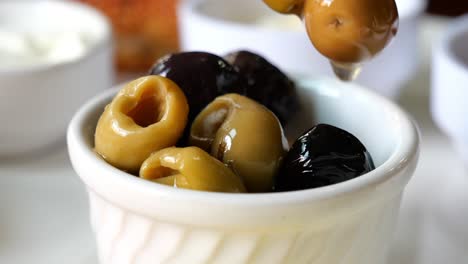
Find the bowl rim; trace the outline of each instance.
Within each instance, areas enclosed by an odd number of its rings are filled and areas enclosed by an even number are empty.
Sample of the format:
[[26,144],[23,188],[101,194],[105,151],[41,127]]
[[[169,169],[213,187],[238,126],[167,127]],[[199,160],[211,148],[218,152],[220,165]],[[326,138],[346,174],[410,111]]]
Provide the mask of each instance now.
[[[200,5],[202,5],[206,0],[184,0],[179,4],[178,11],[182,14],[184,14],[179,17],[190,17],[190,19],[196,19],[206,24],[210,24],[221,25],[225,27],[229,27],[236,28],[239,30],[245,30],[246,28],[264,31],[269,32],[296,33],[298,32],[282,28],[275,29],[254,24],[250,23],[244,23],[240,21],[236,20],[227,19],[223,19],[211,15],[201,11]],[[408,1],[403,1],[405,8],[399,7],[399,14],[400,20],[403,20],[418,16],[425,10],[428,4],[428,0],[412,0]]]
[[[105,162],[87,143],[86,133],[90,128],[94,129],[95,125],[87,124],[86,120],[96,115],[97,107],[102,106],[111,100],[114,94],[118,91],[118,87],[103,92],[91,99],[79,109],[69,124],[67,135],[67,141],[72,163],[76,172],[78,167],[84,167],[91,164],[99,170],[95,175],[105,175],[110,178],[105,180],[130,189],[134,189],[148,197],[164,197],[168,199],[172,198],[178,201],[187,201],[191,203],[195,202],[220,206],[241,204],[253,207],[280,204],[300,203],[306,201],[327,200],[339,196],[362,191],[371,188],[375,188],[395,177],[404,176],[406,184],[411,177],[411,173],[402,173],[417,160],[419,153],[419,132],[413,120],[399,107],[389,100],[375,93],[355,84],[341,82],[337,80],[322,78],[319,82],[325,82],[334,89],[347,89],[347,93],[354,94],[352,96],[368,98],[373,104],[384,108],[392,114],[393,119],[399,130],[399,142],[388,159],[373,171],[351,180],[336,184],[319,188],[285,192],[269,193],[256,193],[238,194],[207,192],[179,189],[146,181],[118,169]],[[74,160],[72,153],[80,156],[80,160]],[[89,186],[85,181],[89,188],[93,190],[93,186]]]
[[24,66],[8,69],[4,68],[0,68],[0,76],[13,75],[21,75],[46,71],[53,71],[59,68],[72,66],[90,57],[92,57],[106,50],[110,47],[112,47],[112,42],[113,34],[110,22],[104,15],[94,8],[86,4],[74,1],[47,0],[45,1],[23,1],[5,0],[0,2],[0,9],[2,6],[15,5],[22,6],[51,5],[59,6],[82,13],[87,13],[95,18],[97,23],[101,23],[104,30],[104,35],[98,37],[95,44],[88,46],[84,54],[75,59],[62,61],[54,63],[43,63]]

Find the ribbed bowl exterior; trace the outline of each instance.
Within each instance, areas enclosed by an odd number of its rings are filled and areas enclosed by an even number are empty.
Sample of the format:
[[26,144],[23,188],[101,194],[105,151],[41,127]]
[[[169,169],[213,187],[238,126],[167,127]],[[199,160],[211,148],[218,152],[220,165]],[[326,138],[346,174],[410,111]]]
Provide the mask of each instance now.
[[317,230],[311,221],[310,229],[298,230],[293,228],[280,231],[258,232],[254,230],[221,230],[217,228],[200,227],[174,223],[169,223],[149,218],[119,207],[103,199],[93,192],[89,190],[91,222],[97,241],[99,259],[101,264],[228,264],[360,264],[384,264],[389,242],[392,236],[400,205],[401,193],[374,206],[334,222],[325,229]]

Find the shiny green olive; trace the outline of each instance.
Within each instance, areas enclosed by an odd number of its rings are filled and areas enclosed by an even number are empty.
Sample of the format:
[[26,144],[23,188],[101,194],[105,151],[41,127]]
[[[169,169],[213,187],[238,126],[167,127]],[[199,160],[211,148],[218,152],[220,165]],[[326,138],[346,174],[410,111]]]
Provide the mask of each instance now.
[[281,125],[276,116],[264,106],[246,97],[236,94],[228,94],[217,98],[204,109],[196,118],[192,125],[190,137],[190,144],[203,148],[230,167],[237,175],[241,176],[249,192],[266,192],[271,191],[275,174],[288,147]]
[[303,14],[305,23],[310,40],[319,52],[332,61],[336,63],[359,63],[372,58],[378,53],[384,49],[394,37],[397,32],[398,26],[398,12],[395,0],[309,0],[305,2]]
[[188,110],[188,105],[185,95],[177,85],[169,79],[159,76],[149,76],[140,78],[129,83],[121,89],[110,104],[106,107],[97,124],[95,135],[95,151],[101,155],[107,162],[120,169],[136,174],[144,160],[150,156],[152,152],[174,145],[181,136],[187,122]]
[[171,147],[153,153],[142,165],[140,171],[140,177],[149,180],[174,187],[181,188],[204,191],[237,193],[246,192],[245,188],[240,177],[234,174],[229,168],[200,148],[194,147],[179,148]]

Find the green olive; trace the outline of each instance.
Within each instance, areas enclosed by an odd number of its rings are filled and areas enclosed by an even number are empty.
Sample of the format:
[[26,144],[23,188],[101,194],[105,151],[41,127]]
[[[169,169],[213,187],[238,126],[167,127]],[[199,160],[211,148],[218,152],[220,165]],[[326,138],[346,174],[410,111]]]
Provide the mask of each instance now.
[[217,98],[204,109],[196,118],[191,127],[190,144],[200,147],[208,151],[215,157],[227,164],[237,175],[241,176],[249,192],[266,192],[271,191],[275,174],[288,147],[281,125],[276,116],[264,106],[248,98],[237,94],[228,94]]
[[240,193],[246,191],[241,179],[222,163],[203,150],[197,147],[178,148],[172,147],[155,152],[147,159],[143,163],[140,170],[140,177],[149,180],[174,187],[204,191],[219,192]]
[[140,78],[129,83],[117,94],[111,103],[107,105],[97,124],[95,135],[95,151],[101,155],[110,164],[120,169],[133,173],[137,173],[143,161],[155,151],[174,145],[180,137],[187,123],[188,107],[186,97],[179,87],[169,79],[159,76],[149,76]]
[[339,63],[358,63],[370,59],[386,47],[390,41],[396,34],[398,26],[398,12],[396,4],[394,0],[307,0],[304,5],[303,16],[309,37],[311,41],[317,50],[332,61]]

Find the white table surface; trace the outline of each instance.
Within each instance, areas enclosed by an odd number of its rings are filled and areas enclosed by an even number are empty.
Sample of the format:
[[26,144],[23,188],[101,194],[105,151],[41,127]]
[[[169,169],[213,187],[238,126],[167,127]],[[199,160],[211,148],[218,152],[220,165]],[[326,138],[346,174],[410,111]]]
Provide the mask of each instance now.
[[[96,263],[94,243],[88,222],[87,205],[87,198],[83,187],[70,167],[64,140],[53,148],[40,155],[14,160],[0,160],[0,263],[29,264],[92,264]],[[390,264],[468,263],[468,238],[451,223],[451,216],[441,210],[445,206],[455,206],[459,203],[468,202],[463,195],[457,195],[455,186],[463,186],[465,178],[463,165],[452,148],[448,139],[442,135],[432,122],[429,113],[428,97],[429,91],[429,64],[430,44],[445,26],[445,20],[426,18],[423,23],[421,40],[422,67],[415,79],[408,84],[400,100],[401,105],[409,111],[420,124],[423,142],[420,163],[415,176],[409,185],[403,202],[399,224],[390,256]],[[454,202],[446,197],[457,197]]]

